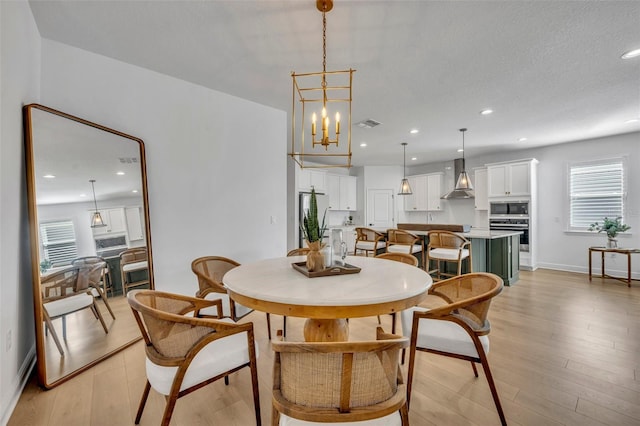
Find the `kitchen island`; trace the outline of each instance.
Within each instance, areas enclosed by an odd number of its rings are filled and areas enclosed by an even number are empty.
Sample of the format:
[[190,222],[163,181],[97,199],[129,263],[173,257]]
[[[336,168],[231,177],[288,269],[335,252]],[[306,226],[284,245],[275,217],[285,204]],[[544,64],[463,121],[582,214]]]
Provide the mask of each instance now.
[[[472,253],[472,266],[474,272],[490,272],[500,276],[503,280],[505,285],[511,285],[517,282],[519,278],[520,256],[520,237],[521,231],[501,231],[479,230],[471,228],[470,232],[455,232],[471,241]],[[412,229],[408,231],[425,238],[425,250],[428,243],[427,235],[429,231],[428,228],[437,229],[437,226],[429,225],[424,225],[425,230],[415,229],[421,227],[417,224],[411,224]],[[469,272],[467,262],[463,262],[463,273]],[[445,271],[455,273],[453,269]],[[402,224],[399,224],[399,228],[403,228]]]

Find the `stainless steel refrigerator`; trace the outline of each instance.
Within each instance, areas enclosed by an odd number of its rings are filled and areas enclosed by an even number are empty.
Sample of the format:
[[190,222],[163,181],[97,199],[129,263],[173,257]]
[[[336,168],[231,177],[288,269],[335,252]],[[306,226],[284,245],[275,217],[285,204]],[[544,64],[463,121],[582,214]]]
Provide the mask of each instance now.
[[[329,205],[329,199],[328,195],[316,193],[316,199],[318,211],[318,219],[321,226],[323,216],[326,210],[326,213],[325,223],[328,224],[329,220],[329,213],[328,209]],[[303,223],[304,213],[309,209],[311,197],[311,193],[305,193],[301,192],[299,195],[299,211],[298,215],[299,223]],[[299,244],[299,248],[306,247],[303,235],[298,228]],[[328,229],[323,238],[328,239],[329,237]]]

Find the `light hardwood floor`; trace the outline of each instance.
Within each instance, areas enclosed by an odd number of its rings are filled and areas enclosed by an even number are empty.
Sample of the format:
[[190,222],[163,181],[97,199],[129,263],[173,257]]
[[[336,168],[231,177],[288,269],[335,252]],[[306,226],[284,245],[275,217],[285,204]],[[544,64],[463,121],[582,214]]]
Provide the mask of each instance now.
[[[490,363],[508,422],[512,425],[640,425],[640,285],[635,281],[630,289],[620,281],[595,279],[590,283],[586,275],[544,270],[522,272],[520,281],[495,298],[489,313],[492,325]],[[40,390],[33,378],[26,387],[8,425],[131,425],[145,381],[143,344],[139,343],[51,391]],[[476,379],[468,362],[419,352],[410,413],[411,425],[498,425],[499,420],[483,373]],[[245,370],[232,375],[230,386],[215,383],[178,400],[171,425],[254,425],[249,373]],[[267,337],[264,313],[254,312],[245,319],[254,322],[259,350],[259,378],[263,425],[269,425],[271,417],[271,371],[272,355]],[[141,425],[159,424],[165,400],[152,390]],[[351,338],[356,339],[375,338],[376,318],[350,320]],[[287,339],[301,339],[302,320],[288,318]],[[390,330],[390,315],[382,316],[384,329]],[[272,316],[272,327],[281,327],[280,317]]]

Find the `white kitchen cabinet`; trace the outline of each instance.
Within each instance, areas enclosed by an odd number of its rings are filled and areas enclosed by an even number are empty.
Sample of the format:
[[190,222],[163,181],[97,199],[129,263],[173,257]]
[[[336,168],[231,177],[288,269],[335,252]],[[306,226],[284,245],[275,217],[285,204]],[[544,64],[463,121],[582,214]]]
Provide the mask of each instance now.
[[316,192],[326,193],[327,188],[327,182],[326,184],[327,175],[326,171],[315,170],[311,169],[300,169],[298,176],[298,187],[299,191],[309,192],[314,187]]
[[327,174],[327,193],[329,197],[329,208],[332,210],[355,211],[357,208],[357,178],[353,176],[332,174]]
[[473,182],[475,195],[475,210],[489,210],[488,193],[488,172],[486,168],[480,168],[474,170],[474,178]]
[[441,173],[427,175],[426,184],[426,211],[439,211],[442,209],[441,200],[441,195],[442,179],[443,177]]
[[[110,209],[101,209],[99,211],[106,225],[107,226],[92,228],[93,234],[95,236],[99,235],[125,233],[127,232],[124,208],[114,208]],[[89,215],[90,221],[93,214],[93,210]]]
[[129,207],[125,209],[125,213],[127,228],[128,237],[129,241],[133,241],[140,240],[144,239],[143,223],[141,218],[140,207]]
[[495,164],[487,166],[488,193],[488,197],[528,197],[531,193],[531,170],[534,159],[520,162]]
[[404,200],[404,209],[407,211],[427,211],[427,175],[419,175],[415,176],[411,176],[407,177],[413,194],[402,196]]

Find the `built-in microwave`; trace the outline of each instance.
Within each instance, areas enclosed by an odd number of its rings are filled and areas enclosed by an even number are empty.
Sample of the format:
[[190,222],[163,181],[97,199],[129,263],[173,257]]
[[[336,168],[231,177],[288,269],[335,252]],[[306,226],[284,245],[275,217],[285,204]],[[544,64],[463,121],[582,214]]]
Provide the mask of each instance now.
[[529,205],[528,201],[502,201],[498,202],[490,202],[490,216],[508,216],[529,217]]

